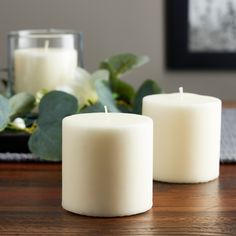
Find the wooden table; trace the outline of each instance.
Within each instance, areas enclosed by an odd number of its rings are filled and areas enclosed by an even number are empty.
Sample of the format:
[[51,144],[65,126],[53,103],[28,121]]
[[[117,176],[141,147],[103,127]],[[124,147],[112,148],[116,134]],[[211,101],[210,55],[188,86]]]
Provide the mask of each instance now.
[[188,185],[159,183],[154,182],[154,205],[152,209],[146,213],[134,216],[119,218],[96,218],[81,216],[67,212],[61,208],[61,164],[27,163],[0,163],[0,235],[112,235],[215,235],[236,235],[236,165],[221,165],[221,175],[219,179],[208,183]]

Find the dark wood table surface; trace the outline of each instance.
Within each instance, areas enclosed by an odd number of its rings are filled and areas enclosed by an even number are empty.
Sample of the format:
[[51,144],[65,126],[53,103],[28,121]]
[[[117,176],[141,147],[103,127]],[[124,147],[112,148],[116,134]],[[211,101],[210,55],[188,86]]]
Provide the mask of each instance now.
[[214,181],[203,184],[171,184],[154,182],[154,204],[152,209],[145,213],[133,216],[117,218],[97,218],[81,216],[67,212],[61,208],[61,164],[29,163],[0,163],[0,235],[112,235],[215,235],[236,235],[236,165],[221,165],[221,173],[220,178]]

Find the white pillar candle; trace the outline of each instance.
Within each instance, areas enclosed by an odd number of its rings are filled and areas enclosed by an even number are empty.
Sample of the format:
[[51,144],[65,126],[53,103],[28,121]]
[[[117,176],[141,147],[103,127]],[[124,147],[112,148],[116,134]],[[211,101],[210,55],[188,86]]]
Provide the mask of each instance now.
[[39,90],[42,89],[52,90],[59,86],[67,83],[73,79],[74,73],[77,66],[77,52],[75,49],[55,48],[49,48],[46,41],[44,48],[35,48],[19,49],[15,50],[14,55],[14,66],[15,70],[14,81],[14,89],[16,93],[24,91],[34,94]]
[[221,102],[218,98],[187,93],[183,93],[182,88],[180,88],[180,93],[154,95],[146,96],[143,100],[143,114],[152,118],[154,122],[154,164],[153,168],[154,180],[167,182],[186,183],[193,183],[211,181],[219,176],[220,137],[221,121]]
[[152,131],[152,120],[148,117],[133,114],[111,113],[92,113],[88,114],[80,114],[67,117],[63,119],[63,129],[62,186],[62,205],[65,210],[84,215],[104,217],[109,217],[122,216],[136,214],[149,210],[152,206],[152,165],[153,160],[152,156],[153,152],[152,141],[153,136]]

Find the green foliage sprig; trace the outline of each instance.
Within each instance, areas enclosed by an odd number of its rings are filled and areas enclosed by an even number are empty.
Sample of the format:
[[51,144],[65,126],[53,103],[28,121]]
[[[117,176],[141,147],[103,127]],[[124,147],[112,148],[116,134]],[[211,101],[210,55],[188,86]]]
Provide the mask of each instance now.
[[[5,131],[10,130],[26,132],[30,134],[28,145],[32,153],[44,160],[57,161],[61,161],[62,131],[62,119],[66,116],[79,113],[100,112],[104,111],[105,104],[110,112],[123,112],[141,114],[142,110],[142,98],[147,95],[161,93],[161,89],[155,81],[150,79],[145,80],[136,91],[132,85],[124,81],[124,76],[129,72],[147,63],[150,59],[144,55],[140,57],[130,53],[126,53],[113,56],[101,62],[99,66],[99,72],[92,75],[92,83],[91,87],[95,87],[95,92],[98,100],[82,107],[79,106],[79,101],[76,96],[60,91],[41,92],[35,96],[24,92],[15,95],[8,99],[0,94],[0,131]],[[104,70],[109,72],[108,81],[105,75]],[[35,107],[37,108],[39,112],[35,112]]]

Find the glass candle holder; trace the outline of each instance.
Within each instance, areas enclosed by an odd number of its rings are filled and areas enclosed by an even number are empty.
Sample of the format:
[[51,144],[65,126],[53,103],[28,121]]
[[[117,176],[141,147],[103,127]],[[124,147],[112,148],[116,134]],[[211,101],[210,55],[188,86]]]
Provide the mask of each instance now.
[[42,89],[53,90],[60,86],[67,84],[74,78],[74,72],[77,66],[84,67],[83,54],[83,37],[82,33],[69,30],[63,30],[50,29],[46,30],[27,30],[10,32],[8,36],[8,91],[9,95],[21,92],[28,92],[33,94]]

